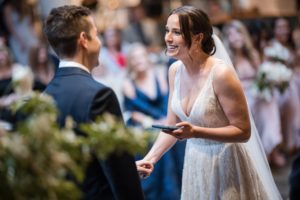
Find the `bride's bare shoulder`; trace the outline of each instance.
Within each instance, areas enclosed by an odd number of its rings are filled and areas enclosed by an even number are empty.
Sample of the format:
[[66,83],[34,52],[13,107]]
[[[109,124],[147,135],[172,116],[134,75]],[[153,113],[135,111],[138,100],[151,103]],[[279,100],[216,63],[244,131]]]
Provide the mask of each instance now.
[[213,71],[214,69],[214,76],[216,79],[225,78],[229,76],[229,77],[234,76],[236,76],[236,73],[233,67],[228,65],[229,64],[226,64],[223,60],[216,58],[214,58]]
[[228,88],[226,89],[232,88],[240,84],[240,82],[235,71],[233,67],[228,65],[223,60],[217,59],[214,66],[214,72],[213,81],[214,87],[215,89],[220,88],[224,88],[222,89]]
[[174,64],[173,62],[169,68],[169,76],[172,77],[174,76],[177,70],[180,66],[181,64],[182,66],[182,62],[179,60],[177,61],[174,62]]

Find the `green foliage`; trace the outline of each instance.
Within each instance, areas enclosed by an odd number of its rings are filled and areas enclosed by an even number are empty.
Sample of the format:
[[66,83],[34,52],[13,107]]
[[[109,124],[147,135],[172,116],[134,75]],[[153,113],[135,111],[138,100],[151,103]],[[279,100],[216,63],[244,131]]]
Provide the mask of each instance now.
[[258,73],[256,79],[256,83],[259,90],[259,91],[263,91],[264,89],[268,89],[272,87],[272,84],[268,81],[266,79],[266,73],[264,72],[260,73]]
[[114,152],[117,153],[121,153],[125,151],[130,152],[128,153],[134,154],[138,152],[142,154],[145,153],[145,148],[150,140],[153,140],[153,134],[147,133],[141,129],[135,128],[125,128],[123,123],[121,123],[113,116],[108,114],[104,114],[103,116],[98,118],[95,123],[83,124],[79,127],[82,131],[88,134],[88,137],[86,137],[86,143],[90,145],[90,146],[96,153],[100,158],[105,159],[106,156]]
[[71,118],[67,118],[65,127],[59,128],[56,122],[58,112],[50,96],[34,93],[29,99],[17,101],[13,108],[14,111],[26,114],[26,118],[16,126],[16,130],[12,132],[6,132],[0,129],[0,163],[0,199],[79,199],[82,194],[75,184],[76,183],[67,180],[66,176],[71,174],[79,182],[83,180],[86,166],[91,157],[89,152],[94,151],[99,158],[104,159],[110,154],[126,151],[132,154],[140,153],[144,152],[151,134],[145,132],[132,129],[126,129],[122,123],[116,120],[113,116],[106,114],[99,118],[96,122],[80,125],[81,129],[87,134],[87,137],[77,136],[73,130],[73,122]]

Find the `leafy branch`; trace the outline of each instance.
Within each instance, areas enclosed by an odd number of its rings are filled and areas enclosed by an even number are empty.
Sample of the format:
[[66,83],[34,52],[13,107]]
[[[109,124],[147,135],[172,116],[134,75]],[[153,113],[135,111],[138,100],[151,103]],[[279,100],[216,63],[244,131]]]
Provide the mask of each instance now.
[[12,110],[16,113],[20,112],[26,115],[23,121],[18,123],[15,130],[8,132],[1,130],[0,141],[0,199],[77,199],[81,197],[81,192],[74,182],[65,178],[71,174],[79,183],[83,180],[85,169],[91,157],[91,152],[95,153],[101,159],[105,159],[110,153],[120,153],[124,151],[133,154],[144,153],[149,140],[154,137],[152,133],[141,130],[127,128],[113,116],[106,114],[98,118],[95,122],[83,124],[79,124],[80,129],[86,133],[87,137],[76,135],[73,129],[73,122],[71,118],[67,118],[65,127],[60,128],[56,121],[58,112],[52,99],[48,96],[37,93],[33,93],[27,100],[21,99],[12,106]]

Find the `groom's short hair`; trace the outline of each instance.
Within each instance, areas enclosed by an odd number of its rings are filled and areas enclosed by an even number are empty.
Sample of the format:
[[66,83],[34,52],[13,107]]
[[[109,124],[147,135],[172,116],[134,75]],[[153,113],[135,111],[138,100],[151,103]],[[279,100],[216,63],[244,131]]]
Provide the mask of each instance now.
[[49,43],[58,56],[62,56],[71,57],[75,55],[77,48],[77,40],[81,32],[85,32],[89,38],[90,37],[89,33],[92,26],[90,22],[88,21],[87,16],[91,15],[91,11],[87,8],[82,6],[67,5],[59,7],[52,9],[44,24],[44,32],[47,38]]

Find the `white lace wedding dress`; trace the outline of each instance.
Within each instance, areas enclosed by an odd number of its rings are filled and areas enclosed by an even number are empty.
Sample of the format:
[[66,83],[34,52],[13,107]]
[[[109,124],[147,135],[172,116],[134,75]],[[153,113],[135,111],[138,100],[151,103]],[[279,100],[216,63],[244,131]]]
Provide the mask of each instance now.
[[[278,192],[274,189],[276,194],[272,197],[267,193],[275,193],[266,190],[265,186],[261,181],[263,177],[259,177],[255,164],[249,155],[244,143],[223,143],[205,139],[195,138],[187,140],[183,173],[182,190],[181,199],[192,200],[216,200],[220,199],[229,200],[260,200],[277,199],[281,198]],[[178,68],[176,73],[174,85],[174,91],[171,104],[172,109],[177,116],[183,121],[188,121],[193,124],[204,127],[220,127],[228,125],[228,121],[216,97],[212,84],[214,74],[220,67],[226,67],[225,63],[221,60],[217,59],[208,76],[202,89],[199,93],[193,106],[189,116],[185,114],[181,105],[180,88],[180,82],[181,72],[184,67],[182,63]]]

